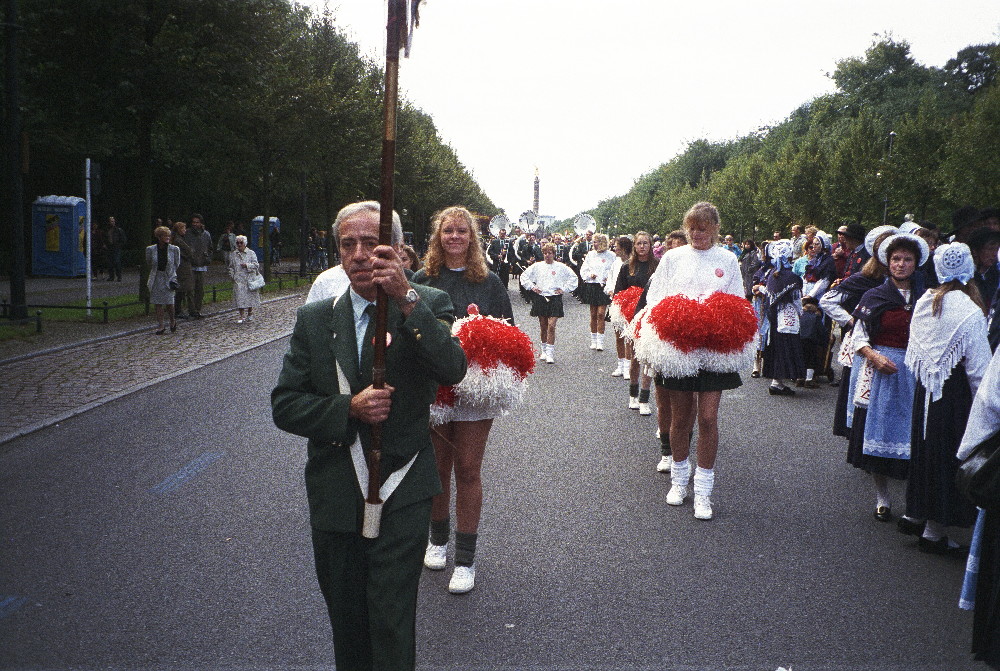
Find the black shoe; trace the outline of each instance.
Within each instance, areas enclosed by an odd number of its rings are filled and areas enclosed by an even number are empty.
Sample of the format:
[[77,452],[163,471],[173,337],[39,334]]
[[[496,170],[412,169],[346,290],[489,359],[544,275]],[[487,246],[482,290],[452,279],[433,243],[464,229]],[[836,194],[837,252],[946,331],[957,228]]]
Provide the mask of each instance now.
[[160,329],[155,332],[156,335],[164,335],[165,333],[165,329]]
[[790,388],[785,386],[781,387],[769,386],[769,394],[777,396],[795,396],[796,392]]
[[905,517],[900,517],[897,521],[897,529],[901,534],[919,536],[922,534],[924,527],[924,523],[908,519]]
[[190,318],[188,314],[186,313],[179,313],[175,315],[176,319],[185,319],[185,320]]
[[751,377],[754,378],[759,378],[760,376],[760,372],[758,371],[754,371],[751,373]]
[[191,316],[194,319],[199,320],[203,318],[204,317],[200,314],[202,313],[192,313]]
[[918,541],[918,548],[921,552],[961,559],[966,558],[970,549],[965,546],[950,546],[947,536],[942,537],[936,541],[932,541],[921,536]]
[[890,508],[888,506],[884,506],[878,505],[873,513],[876,520],[883,522],[890,522],[893,518]]

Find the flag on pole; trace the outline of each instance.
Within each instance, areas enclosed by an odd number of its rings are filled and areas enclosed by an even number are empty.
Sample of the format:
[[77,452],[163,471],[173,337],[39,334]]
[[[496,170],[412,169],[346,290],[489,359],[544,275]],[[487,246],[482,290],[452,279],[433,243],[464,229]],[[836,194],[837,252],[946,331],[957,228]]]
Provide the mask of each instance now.
[[408,58],[410,54],[414,29],[419,26],[419,5],[425,0],[406,0],[406,8],[407,16],[402,28],[405,32],[401,41],[404,46],[404,57]]

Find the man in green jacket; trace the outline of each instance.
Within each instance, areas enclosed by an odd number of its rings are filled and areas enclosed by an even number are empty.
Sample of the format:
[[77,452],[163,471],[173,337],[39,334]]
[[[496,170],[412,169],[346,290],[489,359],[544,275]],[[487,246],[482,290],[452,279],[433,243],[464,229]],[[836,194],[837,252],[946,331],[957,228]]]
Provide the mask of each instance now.
[[[408,283],[394,247],[378,245],[379,203],[370,201],[349,205],[340,211],[332,228],[352,287],[341,296],[311,303],[300,308],[278,383],[271,395],[273,419],[280,429],[308,438],[308,457],[305,474],[317,574],[331,619],[337,671],[414,669],[415,665],[415,615],[418,585],[429,524],[431,497],[441,491],[429,434],[429,406],[434,402],[437,386],[459,383],[466,372],[466,358],[456,338],[452,338],[453,306],[446,292]],[[385,501],[378,538],[370,539],[360,535],[368,470],[363,460],[371,439],[371,425],[382,423],[382,497]],[[378,285],[390,298],[385,388],[372,388],[374,306]],[[397,213],[393,213],[393,246],[403,238]]]

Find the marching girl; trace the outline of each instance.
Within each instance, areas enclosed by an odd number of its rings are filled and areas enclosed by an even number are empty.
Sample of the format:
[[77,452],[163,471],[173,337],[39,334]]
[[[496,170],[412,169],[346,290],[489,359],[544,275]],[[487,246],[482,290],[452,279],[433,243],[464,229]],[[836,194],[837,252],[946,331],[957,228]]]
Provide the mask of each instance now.
[[908,343],[913,306],[924,290],[923,275],[915,270],[926,261],[929,252],[926,242],[913,234],[896,234],[886,239],[877,251],[878,259],[887,269],[888,277],[883,284],[865,293],[854,313],[856,321],[852,335],[852,347],[856,353],[852,376],[854,412],[848,462],[872,475],[876,491],[875,519],[884,522],[892,520],[887,478],[906,479],[911,449],[911,424],[915,379],[905,362],[905,352]]
[[723,390],[739,387],[741,383],[738,371],[750,367],[753,360],[757,325],[753,311],[746,299],[737,256],[717,245],[720,223],[718,211],[710,202],[698,202],[685,215],[683,225],[689,244],[666,252],[651,280],[648,295],[649,306],[640,326],[640,336],[637,341],[638,357],[657,371],[656,382],[667,390],[671,408],[670,443],[672,448],[671,487],[666,499],[667,505],[680,506],[687,497],[691,474],[688,440],[696,417],[698,422],[697,465],[694,475],[694,517],[709,521],[713,516],[711,497],[714,487],[714,468],[718,447],[718,410]]
[[578,286],[578,280],[575,272],[564,264],[555,260],[555,244],[547,243],[542,246],[543,261],[531,264],[521,275],[520,281],[523,288],[531,293],[532,303],[530,315],[539,319],[541,351],[546,363],[555,363],[554,357],[557,320],[564,316],[562,295],[572,291]]
[[[670,471],[672,460],[672,451],[670,441],[670,427],[672,420],[672,410],[668,390],[661,385],[656,385],[655,390],[657,406],[657,438],[660,443],[661,457],[656,467],[657,471],[661,473],[666,473]],[[675,230],[668,234],[662,246],[663,254],[670,250],[688,244],[683,230]],[[648,299],[648,288],[644,300],[639,303],[644,307]]]
[[762,368],[764,351],[768,344],[768,338],[770,331],[770,323],[767,310],[768,304],[765,288],[774,266],[769,255],[770,243],[763,243],[762,248],[762,261],[760,266],[754,273],[751,279],[751,302],[758,324],[758,335],[757,348],[753,370],[750,376],[755,378],[760,377]]
[[[627,263],[623,265],[615,287],[615,295],[637,286],[640,292],[645,288],[659,262],[652,254],[652,237],[648,232],[640,231],[635,234],[632,252]],[[628,408],[638,409],[640,415],[651,415],[649,403],[651,382],[653,378],[642,370],[639,362],[634,356],[634,344],[625,338],[625,357],[629,362],[629,397]]]
[[[431,436],[443,492],[432,499],[430,539],[423,562],[428,569],[437,570],[445,569],[450,530],[450,496],[453,471],[456,493],[455,569],[449,585],[450,593],[464,593],[473,589],[475,581],[475,555],[483,497],[481,467],[489,434],[494,420],[503,410],[491,405],[456,404],[447,420],[432,427]],[[475,312],[513,322],[512,306],[506,289],[497,275],[488,270],[479,240],[478,227],[471,213],[465,207],[448,207],[436,216],[423,269],[414,274],[413,283],[429,285],[447,292],[453,301],[456,318],[468,317],[471,305]]]
[[612,300],[603,290],[616,256],[610,251],[607,236],[599,233],[593,236],[593,249],[589,251],[584,259],[580,269],[581,284],[579,293],[581,302],[590,306],[590,319],[591,349],[604,351],[605,316],[607,307]]
[[[616,293],[617,282],[623,268],[630,258],[633,247],[633,242],[631,238],[623,235],[616,240],[614,253],[617,257],[612,266],[607,279],[604,290],[607,296],[613,297]],[[628,362],[626,354],[626,342],[617,328],[614,330],[617,360],[617,366],[610,376],[617,377],[624,377]]]
[[[985,305],[972,278],[975,270],[971,252],[963,242],[938,247],[933,261],[940,288],[927,291],[914,306],[905,361],[916,377],[911,440],[911,455],[906,497],[906,516],[899,520],[899,529],[920,535],[918,546],[924,552],[963,557],[966,550],[947,538],[944,527],[970,527],[975,519],[975,507],[958,492],[955,479],[959,464],[956,454],[964,433],[974,397],[990,361]],[[923,526],[917,520],[927,520]]]

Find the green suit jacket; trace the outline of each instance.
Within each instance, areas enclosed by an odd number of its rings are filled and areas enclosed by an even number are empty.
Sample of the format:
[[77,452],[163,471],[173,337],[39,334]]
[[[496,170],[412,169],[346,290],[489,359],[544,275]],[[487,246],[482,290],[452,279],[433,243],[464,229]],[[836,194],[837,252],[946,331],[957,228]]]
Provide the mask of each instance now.
[[[373,348],[370,337],[366,337],[359,367],[352,302],[348,293],[334,304],[333,298],[308,304],[299,309],[296,322],[277,385],[271,395],[273,420],[280,429],[308,439],[308,456],[305,477],[312,527],[323,531],[348,532],[359,531],[363,498],[351,460],[350,446],[359,434],[366,451],[370,441],[370,426],[348,417],[351,397],[372,383]],[[382,481],[417,453],[415,463],[382,509],[384,515],[442,491],[429,435],[429,407],[434,401],[438,385],[451,385],[461,381],[466,371],[466,358],[457,339],[450,335],[454,309],[447,293],[425,286],[412,285],[422,297],[406,319],[392,301],[389,306],[388,331],[391,339],[386,352],[386,383],[395,388],[389,417],[383,424]],[[351,389],[339,389],[335,363],[341,367]]]

